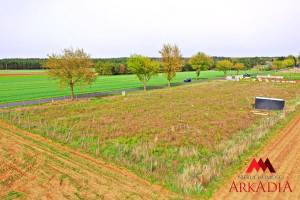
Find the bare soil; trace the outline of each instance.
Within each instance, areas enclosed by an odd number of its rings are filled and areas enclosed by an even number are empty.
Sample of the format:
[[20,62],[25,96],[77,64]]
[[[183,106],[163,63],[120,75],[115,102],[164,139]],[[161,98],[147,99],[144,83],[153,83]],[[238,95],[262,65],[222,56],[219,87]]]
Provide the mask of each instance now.
[[[261,199],[265,200],[270,199],[300,199],[300,130],[300,115],[299,113],[282,132],[268,144],[260,154],[255,156],[257,162],[261,157],[264,161],[268,157],[276,172],[275,176],[276,175],[283,175],[285,179],[281,180],[273,180],[268,182],[273,182],[277,183],[281,182],[281,188],[284,188],[287,180],[293,192],[291,192],[287,188],[284,193],[283,190],[274,192],[267,192],[267,187],[265,187],[266,192],[263,192],[260,188],[258,192],[237,192],[233,189],[230,193],[229,191],[234,181],[237,187],[241,182],[248,184],[248,182],[256,183],[256,191],[259,181],[255,180],[256,181],[243,180],[239,179],[238,175],[247,175],[246,171],[251,161],[247,165],[244,169],[237,173],[237,175],[221,188],[221,189],[214,194],[214,199],[239,199],[256,200]],[[260,169],[257,173],[255,168],[250,175],[274,175],[269,172],[268,169],[264,172]],[[263,184],[268,181],[262,180]]]
[[112,164],[106,163],[100,159],[96,159],[77,151],[68,148],[50,140],[4,123],[0,121],[0,199],[13,199],[19,196],[22,199],[163,199],[178,198],[179,196],[172,193],[137,176],[129,170],[120,168]]

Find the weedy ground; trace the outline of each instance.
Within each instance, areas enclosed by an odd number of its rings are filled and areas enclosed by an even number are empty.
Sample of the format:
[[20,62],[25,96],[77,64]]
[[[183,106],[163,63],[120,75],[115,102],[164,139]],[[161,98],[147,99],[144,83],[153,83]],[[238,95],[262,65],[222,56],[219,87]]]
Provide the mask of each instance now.
[[117,163],[130,169],[154,182],[157,182],[178,193],[189,196],[207,192],[205,187],[217,176],[222,175],[222,169],[234,163],[248,149],[253,145],[259,144],[260,140],[266,133],[268,127],[273,126],[283,115],[279,112],[271,112],[264,115],[255,115],[251,112],[256,96],[279,98],[286,99],[286,112],[290,112],[300,100],[300,84],[293,84],[250,82],[246,81],[234,82],[219,81],[215,82],[188,85],[167,89],[163,89],[134,93],[124,96],[115,96],[96,99],[82,100],[73,103],[61,101],[54,105],[50,104],[5,110],[2,113],[2,117],[7,121],[63,143],[72,148],[81,150],[91,155],[98,156]]

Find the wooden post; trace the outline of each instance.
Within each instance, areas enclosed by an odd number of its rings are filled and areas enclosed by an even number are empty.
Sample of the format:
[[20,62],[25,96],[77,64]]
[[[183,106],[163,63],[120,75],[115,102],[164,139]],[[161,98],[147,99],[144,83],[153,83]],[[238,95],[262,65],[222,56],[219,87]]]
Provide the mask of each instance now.
[[247,141],[247,146],[250,146],[250,134],[248,134]]
[[153,155],[151,155],[151,169],[150,170],[152,174],[153,171]]
[[85,132],[83,135],[81,147],[83,149],[84,142],[85,136]]
[[52,136],[54,139],[56,130],[57,125],[55,125]]
[[255,135],[255,139],[259,138],[258,137],[258,128],[256,127]]
[[197,188],[197,172],[195,168],[194,173],[194,186],[196,190]]
[[270,128],[271,118],[271,111],[269,109],[269,126]]
[[71,128],[67,137],[67,141],[66,141],[68,144],[69,139],[72,129],[73,128]]
[[48,124],[49,123],[45,122],[46,126],[46,135],[49,136],[49,129]]
[[43,121],[39,120],[40,128],[40,133],[42,130],[42,122]]
[[20,112],[18,116],[19,126],[21,125]]
[[30,117],[28,112],[28,128],[31,129],[30,122]]
[[214,158],[212,156],[211,165],[211,176],[215,175],[214,174]]
[[99,155],[100,149],[100,138],[98,136],[98,144],[97,148],[98,146],[97,151],[97,155]]

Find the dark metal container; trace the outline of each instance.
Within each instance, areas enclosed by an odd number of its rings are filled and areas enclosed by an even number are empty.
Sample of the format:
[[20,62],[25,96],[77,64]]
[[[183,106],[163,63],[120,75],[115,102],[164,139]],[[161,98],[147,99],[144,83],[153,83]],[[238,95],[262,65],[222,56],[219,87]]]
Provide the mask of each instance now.
[[285,103],[286,102],[282,99],[271,98],[261,97],[256,97],[255,102],[255,109],[270,110],[283,110]]

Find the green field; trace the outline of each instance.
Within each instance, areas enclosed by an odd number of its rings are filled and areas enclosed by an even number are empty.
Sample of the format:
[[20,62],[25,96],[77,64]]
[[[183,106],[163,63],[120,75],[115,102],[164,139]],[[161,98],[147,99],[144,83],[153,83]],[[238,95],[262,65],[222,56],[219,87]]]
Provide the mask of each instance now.
[[270,75],[279,76],[283,76],[284,79],[296,80],[300,80],[300,73],[273,73]]
[[0,74],[15,74],[30,73],[44,73],[48,71],[46,70],[0,70]]
[[[0,104],[5,103],[23,101],[41,99],[58,97],[69,96],[70,92],[69,87],[61,91],[57,91],[57,85],[53,80],[49,80],[49,76],[45,75],[31,75],[29,76],[0,76]],[[105,76],[99,76],[96,82],[90,87],[85,90],[81,90],[75,87],[75,94],[82,94],[98,92],[114,91],[118,90],[136,88],[143,86],[135,76],[135,75],[110,75]],[[170,82],[175,83],[182,82],[186,78],[190,78],[195,81],[196,76],[196,72],[179,72],[175,78]],[[203,71],[200,75],[200,79],[209,79],[219,77],[223,77],[223,72],[219,71]],[[161,74],[159,76],[154,78],[148,82],[147,86],[151,86],[167,84],[166,78]],[[37,71],[41,70],[23,70],[22,74],[23,73]],[[229,71],[228,74],[236,74],[236,71]],[[257,73],[254,71],[246,71],[249,73]],[[245,71],[241,71],[240,74],[246,73]],[[0,72],[3,73],[4,71]]]

